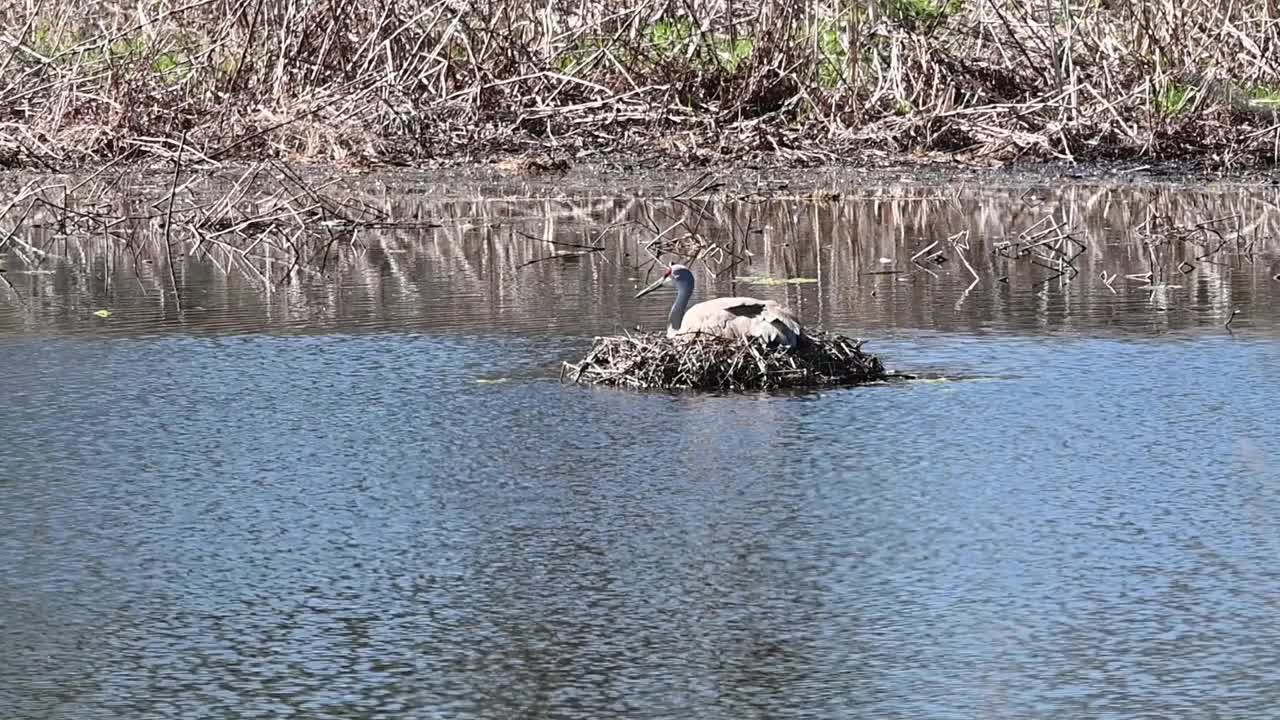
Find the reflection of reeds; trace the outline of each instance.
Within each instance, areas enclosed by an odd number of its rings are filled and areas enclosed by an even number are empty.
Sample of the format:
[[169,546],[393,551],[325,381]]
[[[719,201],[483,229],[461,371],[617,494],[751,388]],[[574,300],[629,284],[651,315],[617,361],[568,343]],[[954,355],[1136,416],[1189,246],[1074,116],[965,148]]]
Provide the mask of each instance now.
[[[1098,292],[1119,299],[1136,292],[1156,305],[1169,302],[1169,290],[1185,289],[1190,300],[1225,321],[1231,310],[1273,293],[1269,265],[1280,251],[1280,205],[1275,191],[1253,188],[1194,190],[1153,187],[941,188],[890,185],[833,195],[735,198],[714,192],[676,199],[533,197],[438,198],[399,194],[370,181],[345,185],[313,182],[280,165],[267,163],[213,182],[193,172],[159,187],[133,191],[103,178],[84,184],[32,184],[16,192],[0,218],[0,251],[8,255],[8,270],[0,295],[19,303],[44,293],[89,290],[66,286],[64,275],[26,272],[66,267],[129,280],[141,293],[171,303],[184,299],[188,278],[215,275],[249,293],[338,283],[374,303],[419,303],[424,294],[442,293],[477,317],[534,317],[550,286],[568,297],[597,297],[591,312],[624,319],[657,306],[632,303],[614,289],[642,280],[657,262],[696,259],[704,295],[755,294],[786,301],[803,312],[942,323],[938,300],[958,310],[976,303],[988,314],[1024,312],[1009,303],[1010,292],[1035,293],[1045,304],[1040,312],[1061,314]],[[760,285],[758,279],[816,279],[816,283]]]

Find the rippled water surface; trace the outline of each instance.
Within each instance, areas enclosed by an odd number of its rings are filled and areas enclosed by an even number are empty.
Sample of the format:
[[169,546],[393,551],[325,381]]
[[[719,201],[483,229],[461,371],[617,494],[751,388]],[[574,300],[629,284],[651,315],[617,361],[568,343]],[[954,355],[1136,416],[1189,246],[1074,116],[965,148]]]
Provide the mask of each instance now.
[[[258,268],[286,279],[271,288],[212,248],[183,248],[170,266],[146,237],[125,248],[32,229],[4,247],[0,313],[0,705],[11,718],[414,717],[871,718],[1272,717],[1280,702],[1280,335],[1276,191],[1224,188],[835,186],[838,197],[677,202],[654,197],[509,197],[493,189],[444,197],[428,182],[399,178],[368,189],[366,199],[420,226],[358,233],[322,272],[289,273],[289,263]],[[864,337],[889,367],[942,375],[947,380],[783,395],[714,396],[598,390],[558,382],[559,361],[579,358],[597,334],[661,325],[668,295],[630,298],[650,270],[643,244],[675,223],[675,234],[725,251],[698,268],[699,295],[746,293],[783,299],[813,324]],[[1065,278],[1047,245],[1019,255],[1046,216],[1084,245]],[[1151,213],[1192,226],[1224,216],[1223,229],[1147,246],[1139,226]]]

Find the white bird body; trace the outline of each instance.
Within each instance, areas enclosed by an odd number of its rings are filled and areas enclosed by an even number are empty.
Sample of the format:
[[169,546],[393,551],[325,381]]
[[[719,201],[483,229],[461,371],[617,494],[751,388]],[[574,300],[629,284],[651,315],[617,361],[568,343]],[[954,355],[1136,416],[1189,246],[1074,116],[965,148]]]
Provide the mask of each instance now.
[[748,297],[734,297],[716,298],[688,306],[694,287],[693,273],[685,266],[676,264],[666,269],[662,278],[637,293],[637,298],[668,284],[674,285],[678,293],[670,312],[667,333],[668,337],[696,333],[710,334],[731,339],[758,337],[770,344],[777,343],[794,349],[803,334],[803,330],[797,318],[791,311],[774,301]]

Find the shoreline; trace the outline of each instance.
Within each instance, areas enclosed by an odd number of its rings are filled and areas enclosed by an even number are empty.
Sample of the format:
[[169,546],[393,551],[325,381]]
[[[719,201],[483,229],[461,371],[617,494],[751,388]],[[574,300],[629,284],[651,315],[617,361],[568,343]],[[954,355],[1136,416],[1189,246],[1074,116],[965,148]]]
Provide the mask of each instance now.
[[[1201,158],[1155,161],[1141,158],[1076,161],[1032,159],[981,167],[955,158],[869,152],[858,158],[816,163],[791,161],[769,154],[735,157],[704,158],[694,163],[678,157],[627,152],[548,162],[545,151],[478,158],[461,154],[428,162],[369,162],[357,164],[328,161],[273,158],[255,161],[237,158],[218,162],[183,161],[179,169],[184,180],[201,175],[205,181],[232,180],[253,168],[284,167],[308,178],[338,178],[358,184],[362,179],[402,179],[439,185],[443,195],[469,184],[561,194],[612,187],[607,195],[726,192],[779,194],[820,192],[834,185],[905,184],[927,186],[980,182],[1013,188],[1041,183],[1166,186],[1240,185],[1245,186],[1280,186],[1280,166],[1224,167]],[[176,157],[166,159],[152,158],[131,162],[115,161],[84,163],[52,168],[40,165],[0,168],[0,184],[13,187],[45,177],[121,179],[133,174],[138,185],[147,186],[173,179]]]

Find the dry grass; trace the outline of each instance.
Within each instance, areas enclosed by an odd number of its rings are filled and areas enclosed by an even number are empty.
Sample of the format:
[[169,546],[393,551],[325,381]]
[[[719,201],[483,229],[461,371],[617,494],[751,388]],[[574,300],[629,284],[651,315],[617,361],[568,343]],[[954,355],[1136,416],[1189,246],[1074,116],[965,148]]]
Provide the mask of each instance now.
[[667,338],[664,334],[644,333],[597,337],[592,348],[580,363],[564,363],[561,378],[580,383],[637,389],[679,389],[735,391],[859,385],[889,378],[878,358],[861,350],[862,342],[837,334],[817,332],[808,334],[794,351],[768,346],[753,340],[731,340],[709,335],[696,334]]
[[188,162],[267,157],[336,162],[472,161],[536,150],[564,159],[628,151],[654,153],[688,162],[762,154],[801,164],[849,157],[851,152],[880,151],[990,163],[1022,158],[1199,157],[1220,165],[1274,163],[1280,150],[1280,126],[1272,102],[1280,98],[1280,21],[1273,0],[1096,0],[1050,3],[1033,0],[758,0],[747,2],[448,0],[202,0],[173,4],[147,0],[16,0],[0,16],[0,164],[59,168],[110,161],[172,159],[186,133]]

